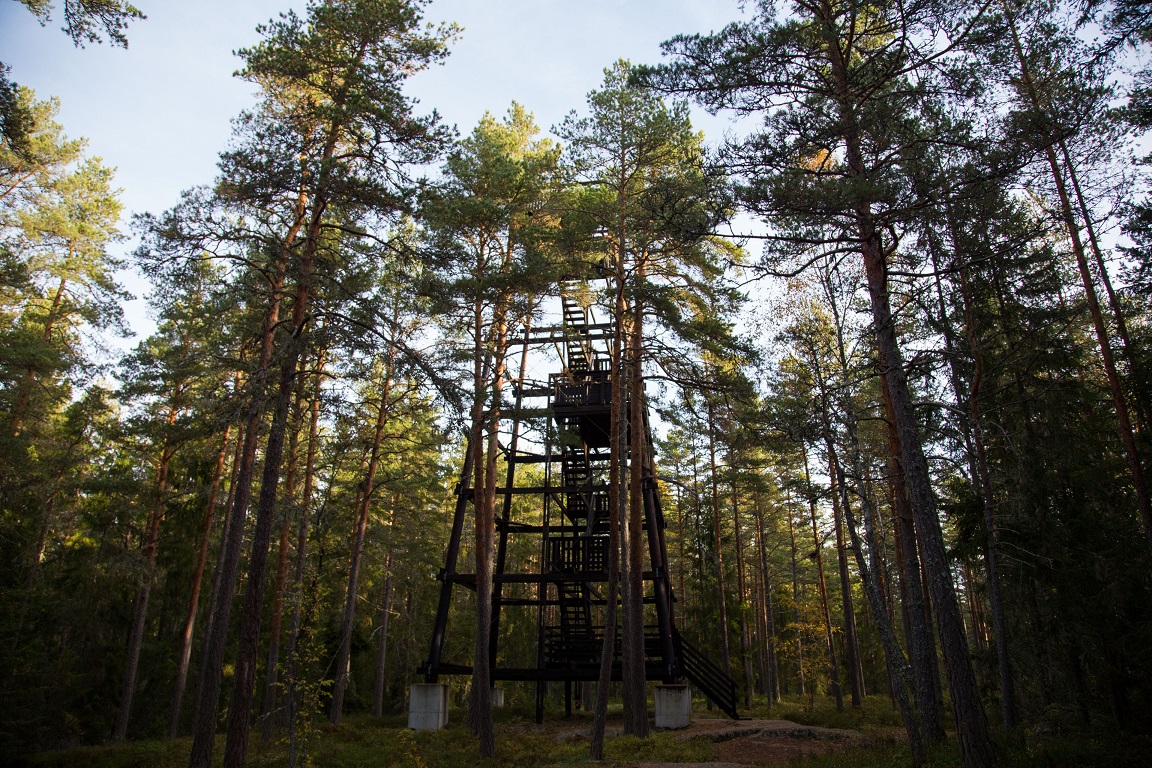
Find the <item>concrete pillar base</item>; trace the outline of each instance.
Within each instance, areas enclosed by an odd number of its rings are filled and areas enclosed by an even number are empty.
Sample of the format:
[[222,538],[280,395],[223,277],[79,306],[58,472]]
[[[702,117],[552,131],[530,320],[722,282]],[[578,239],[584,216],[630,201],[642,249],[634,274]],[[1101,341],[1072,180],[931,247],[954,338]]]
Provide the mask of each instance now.
[[448,722],[448,711],[449,693],[447,684],[411,684],[409,690],[409,707],[408,728],[416,730],[438,730],[444,727]]
[[656,728],[671,729],[685,728],[690,724],[691,714],[691,692],[687,684],[655,685],[655,724]]

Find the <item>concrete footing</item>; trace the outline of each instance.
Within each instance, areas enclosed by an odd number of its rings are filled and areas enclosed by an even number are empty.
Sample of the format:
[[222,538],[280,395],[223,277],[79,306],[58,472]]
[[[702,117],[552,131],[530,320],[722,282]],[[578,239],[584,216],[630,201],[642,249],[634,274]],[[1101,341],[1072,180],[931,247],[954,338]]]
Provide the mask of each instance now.
[[447,684],[411,684],[409,690],[409,707],[408,728],[416,730],[438,730],[444,727],[448,722],[448,713],[449,693]]
[[656,728],[671,729],[685,728],[690,724],[691,716],[691,692],[687,684],[666,684],[655,686],[655,724]]

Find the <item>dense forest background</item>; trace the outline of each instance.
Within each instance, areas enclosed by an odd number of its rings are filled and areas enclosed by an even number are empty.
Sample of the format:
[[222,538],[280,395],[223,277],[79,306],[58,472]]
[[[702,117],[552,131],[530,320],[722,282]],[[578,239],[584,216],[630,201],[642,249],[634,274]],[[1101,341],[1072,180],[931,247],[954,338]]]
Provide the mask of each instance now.
[[[111,172],[58,122],[53,99],[0,78],[0,752],[11,755],[75,744],[194,733],[193,764],[207,764],[218,725],[227,728],[226,762],[242,765],[249,736],[290,739],[294,762],[315,722],[349,712],[398,713],[425,654],[466,441],[499,413],[520,370],[508,341],[526,327],[557,323],[561,290],[631,330],[633,362],[659,419],[657,455],[681,632],[733,673],[747,707],[797,695],[857,707],[866,696],[892,697],[916,751],[955,729],[967,765],[994,765],[996,746],[1028,731],[1147,732],[1152,716],[1152,504],[1146,476],[1152,426],[1152,216],[1143,157],[1152,120],[1152,12],[1145,3],[951,0],[751,2],[724,30],[668,40],[663,65],[606,62],[603,84],[546,133],[526,105],[499,106],[461,137],[404,93],[406,79],[450,55],[455,26],[423,24],[420,0],[316,0],[255,30],[238,72],[260,95],[236,120],[213,183],[188,189],[175,207],[125,217]],[[116,364],[102,364],[101,340],[126,331],[115,242],[137,236],[131,265],[148,277],[155,330]],[[67,3],[62,20],[75,42],[124,44],[141,12],[119,0]],[[708,138],[692,129],[687,102],[743,117],[744,135]],[[477,621],[462,600],[448,645],[467,658]],[[534,624],[503,622],[500,647],[517,654],[536,643]],[[509,557],[528,564],[539,552],[512,550]],[[20,0],[47,20],[47,3]]]

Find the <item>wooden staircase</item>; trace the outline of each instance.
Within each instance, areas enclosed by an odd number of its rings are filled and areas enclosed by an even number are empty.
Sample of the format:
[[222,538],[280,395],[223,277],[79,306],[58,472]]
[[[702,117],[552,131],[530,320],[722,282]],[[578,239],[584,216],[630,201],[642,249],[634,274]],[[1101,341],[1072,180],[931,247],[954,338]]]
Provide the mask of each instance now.
[[[549,374],[547,382],[520,383],[515,408],[504,412],[514,418],[505,485],[501,490],[503,510],[497,521],[498,547],[494,581],[491,661],[493,680],[515,680],[536,682],[536,721],[542,721],[548,681],[565,681],[566,708],[570,708],[574,681],[597,681],[603,647],[608,563],[610,441],[614,376],[608,351],[614,333],[612,324],[594,323],[589,310],[561,291],[563,326],[526,330],[523,344],[558,349],[564,358],[562,369]],[[688,681],[729,716],[737,717],[735,681],[676,632],[674,605],[648,413],[643,407],[642,444],[627,453],[642,463],[643,533],[647,549],[644,600],[649,623],[643,628],[647,679],[667,682]],[[442,579],[443,583],[427,662],[419,669],[429,683],[441,676],[471,674],[471,666],[442,658],[454,586],[476,589],[476,575],[457,571],[466,511],[472,503],[470,452],[466,454]],[[497,654],[501,611],[526,608],[534,611],[538,635],[532,661],[522,656],[510,664]],[[515,441],[522,414],[545,411],[550,414],[556,437],[538,450],[517,450]],[[540,536],[540,556],[529,573],[505,573],[508,536]],[[542,512],[534,521],[513,521],[515,493],[538,496]],[[527,463],[544,466],[544,485],[516,486],[515,467]],[[612,652],[612,678],[621,679],[621,642],[619,636]],[[523,399],[547,398],[546,405],[521,406]],[[507,584],[529,586],[502,593]]]

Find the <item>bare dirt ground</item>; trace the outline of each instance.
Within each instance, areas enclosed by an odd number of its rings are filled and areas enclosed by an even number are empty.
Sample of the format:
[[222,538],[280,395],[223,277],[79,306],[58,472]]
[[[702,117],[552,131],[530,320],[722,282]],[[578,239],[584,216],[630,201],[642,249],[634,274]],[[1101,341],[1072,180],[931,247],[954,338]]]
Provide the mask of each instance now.
[[[791,760],[864,744],[868,739],[859,732],[802,725],[790,721],[753,719],[732,720],[694,715],[689,727],[673,731],[677,740],[706,739],[715,743],[716,761],[705,763],[641,762],[629,764],[629,768],[743,768],[747,766],[780,766]],[[551,732],[557,741],[585,740],[591,737],[590,728],[585,725],[558,728],[554,726],[519,726],[525,730],[536,732]],[[620,721],[614,718],[609,721],[607,732],[609,736],[621,735]]]
[[651,763],[635,763],[633,768],[741,768],[745,766],[764,766],[781,765],[790,760],[862,744],[865,736],[857,732],[801,725],[790,721],[749,719],[736,721],[695,717],[689,727],[676,732],[678,739],[704,738],[716,743],[717,762],[703,764]]

